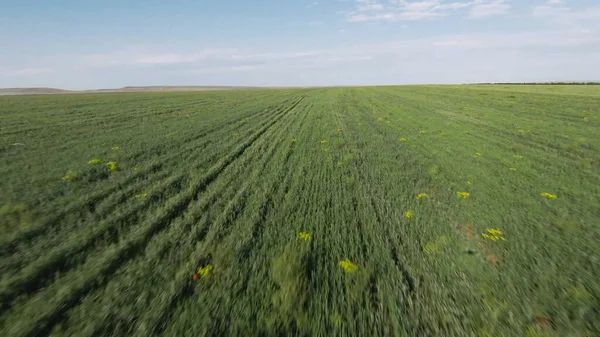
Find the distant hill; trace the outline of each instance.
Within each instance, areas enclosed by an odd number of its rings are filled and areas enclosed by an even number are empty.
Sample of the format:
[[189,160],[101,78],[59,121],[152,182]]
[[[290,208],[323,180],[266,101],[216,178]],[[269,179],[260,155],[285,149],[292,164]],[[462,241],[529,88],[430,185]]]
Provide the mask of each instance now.
[[48,94],[62,94],[69,93],[72,91],[67,90],[52,88],[0,88],[0,95],[25,95]]
[[107,93],[130,92],[173,92],[196,91],[232,90],[266,89],[268,87],[255,87],[233,86],[128,86],[123,88],[111,89],[81,90],[82,91],[72,90],[68,90],[52,88],[0,88],[0,96],[5,95],[35,95],[58,94],[69,94],[92,93]]

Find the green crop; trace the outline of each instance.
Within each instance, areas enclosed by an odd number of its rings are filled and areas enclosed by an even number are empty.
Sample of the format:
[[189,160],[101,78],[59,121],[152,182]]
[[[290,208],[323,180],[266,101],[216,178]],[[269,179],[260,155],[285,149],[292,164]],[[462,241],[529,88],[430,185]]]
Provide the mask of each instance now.
[[0,336],[153,336],[591,336],[600,334],[600,195],[600,88],[578,86],[472,85],[287,89],[208,92],[0,97],[0,290]]

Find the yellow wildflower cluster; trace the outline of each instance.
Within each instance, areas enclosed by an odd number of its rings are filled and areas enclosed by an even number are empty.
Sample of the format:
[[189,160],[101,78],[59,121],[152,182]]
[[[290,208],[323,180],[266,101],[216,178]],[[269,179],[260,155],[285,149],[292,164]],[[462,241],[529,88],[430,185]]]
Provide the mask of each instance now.
[[102,163],[102,160],[100,159],[92,159],[88,161],[88,163],[89,165],[100,164]]
[[136,194],[135,197],[137,199],[143,198],[147,196],[147,193],[142,193],[140,194]]
[[319,142],[322,144],[327,144],[328,142],[328,141],[324,139]]
[[403,137],[399,139],[399,142],[406,142],[406,138]]
[[517,168],[512,167],[510,168],[508,169],[512,171],[517,171]]
[[555,194],[548,193],[546,192],[542,192],[544,193],[539,194],[543,197],[547,199],[553,200],[557,199],[557,195]]
[[420,134],[424,134],[427,132],[422,130],[421,129]]
[[406,218],[412,218],[414,215],[413,211],[409,211],[411,210],[407,211],[404,214]]
[[297,139],[296,138],[292,138],[292,143],[296,143],[297,141]]
[[115,161],[111,161],[106,164],[106,166],[109,172],[116,172],[118,170],[117,163]]
[[501,230],[497,229],[492,229],[488,228],[487,231],[487,233],[483,233],[482,236],[487,239],[489,239],[493,241],[497,241],[500,240],[504,241],[505,239]]
[[467,186],[468,185],[472,185],[472,182],[468,180],[469,181],[466,181]]
[[587,122],[588,121],[589,121],[588,117],[584,117],[583,120]]
[[110,149],[114,150],[118,150],[121,148],[118,146],[114,146]]
[[309,233],[305,232],[300,232],[298,236],[298,240],[310,241],[309,240],[311,239],[311,235]]
[[376,120],[379,122],[381,122],[385,120],[381,117],[380,117]]
[[514,158],[517,159],[523,159],[523,156],[521,155],[514,155]]
[[476,153],[477,156],[481,156],[481,153],[477,152]]
[[358,269],[358,266],[353,263],[348,259],[344,259],[339,262],[339,264],[345,271],[349,273],[354,272]]
[[461,197],[465,199],[469,197],[470,197],[470,193],[468,192],[457,192],[457,196]]
[[209,265],[206,266],[198,269],[198,273],[197,271],[198,276],[203,277],[207,276],[209,273],[213,268],[213,266],[209,264]]
[[420,193],[417,195],[417,199],[422,199],[427,197],[427,194],[425,193]]

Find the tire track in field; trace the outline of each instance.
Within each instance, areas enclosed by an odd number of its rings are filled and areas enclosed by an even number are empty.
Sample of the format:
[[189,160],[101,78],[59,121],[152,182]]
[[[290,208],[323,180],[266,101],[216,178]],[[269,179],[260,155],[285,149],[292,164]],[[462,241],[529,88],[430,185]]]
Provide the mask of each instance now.
[[[168,288],[169,290],[161,295],[158,304],[159,308],[155,310],[149,310],[147,314],[139,320],[141,321],[135,334],[137,336],[148,336],[160,333],[166,326],[167,322],[171,319],[171,315],[175,312],[175,308],[179,306],[181,302],[193,295],[192,280],[188,277],[178,277]],[[185,271],[193,269],[201,261],[207,263],[211,262],[207,258],[207,251],[210,251],[210,247],[215,245],[215,238],[217,242],[223,237],[224,231],[241,215],[236,212],[234,220],[225,215],[230,211],[225,211],[222,217],[216,221],[207,237],[204,241],[199,243],[191,254],[190,261],[181,268],[180,274],[185,274]],[[246,191],[253,179],[248,179],[248,183],[244,188],[244,196],[247,192]],[[274,146],[268,159],[272,158],[277,147]],[[266,165],[262,165],[262,169],[256,173],[259,174],[265,169]]]
[[[113,194],[108,197],[113,198],[111,199],[118,201],[124,198],[126,193],[133,195],[133,191],[138,188],[138,185],[142,185],[148,181],[142,181],[138,184],[127,188],[127,190],[118,194]],[[12,263],[8,262],[4,264],[0,264],[0,270],[8,268],[12,265],[24,265],[23,256],[19,256],[13,255],[14,259],[17,262]],[[149,198],[139,201],[132,201],[139,203],[144,204],[145,209],[151,206],[154,202]],[[195,153],[201,150],[197,147],[191,147],[185,150],[194,151],[190,155],[191,159]],[[33,251],[28,251],[26,255],[29,261],[35,259],[36,255],[31,253]],[[110,213],[111,209],[118,205],[114,202],[111,208],[109,204],[108,209],[103,209],[105,215]],[[137,208],[132,212],[128,212],[133,216],[138,213],[142,212],[142,209]],[[59,220],[64,220],[64,218],[57,217],[54,219],[57,224]],[[43,252],[41,248],[36,250],[41,252],[37,256],[47,252]],[[122,218],[118,221],[123,222],[127,220],[126,218]],[[84,205],[86,210],[90,206],[89,202],[88,205]],[[48,244],[47,240],[42,242],[42,244]],[[31,242],[30,246],[35,244],[35,242]],[[169,186],[165,187],[166,189],[171,188]],[[217,154],[216,154],[210,158],[214,158]],[[180,173],[180,177],[185,177]],[[75,212],[75,210],[70,210],[70,212]],[[207,162],[211,160],[209,159],[204,161]],[[182,153],[174,155],[178,156]],[[183,169],[179,171],[186,171]],[[172,158],[175,159],[181,159],[179,158]],[[42,227],[43,230],[47,229]],[[265,123],[268,123],[268,119]],[[160,162],[159,165],[163,165]],[[67,228],[70,230],[73,228]],[[162,174],[163,176],[166,174]]]
[[[133,179],[128,178],[124,184],[127,186],[126,191],[122,191],[118,194],[111,194],[106,198],[104,200],[116,198],[117,203],[113,202],[112,206],[102,208],[103,214],[108,214],[118,205],[118,201],[123,199],[124,195],[133,195],[134,191],[138,189],[140,185],[147,184],[153,182],[148,182],[148,179],[144,180],[145,176],[143,174],[137,177],[143,180],[134,185],[128,186],[127,183]],[[41,227],[41,235],[49,230],[49,225],[56,224],[63,220],[65,215],[77,212],[81,212],[81,210],[77,209],[81,203],[85,212],[92,204],[94,208],[96,207],[94,201],[88,200],[86,204],[79,202],[73,208],[69,208],[60,215],[50,219],[54,222]],[[196,146],[185,149],[184,152],[190,151],[192,153],[188,155],[188,158],[183,160],[186,161],[194,157],[197,153],[201,151],[206,144],[201,144],[202,147]],[[169,179],[176,177],[183,179],[185,179],[185,172],[188,168],[183,167],[175,176],[170,176]],[[150,197],[137,202],[143,204],[146,209],[154,203]],[[178,153],[167,160],[180,160],[182,159],[177,157],[180,156],[181,152]],[[158,175],[163,176],[168,175],[168,172],[159,171]],[[153,172],[158,168],[162,167],[163,163],[157,163],[157,167],[153,168]],[[205,160],[204,162],[208,162],[219,154],[214,154],[213,156]],[[129,212],[131,214],[139,213],[142,209],[136,208],[133,213]],[[174,184],[169,184],[163,189],[168,189]],[[115,186],[111,190],[116,190],[120,188],[120,186]],[[14,247],[15,249],[18,242],[13,242]],[[32,240],[33,238],[27,235],[27,239]],[[158,194],[161,191],[156,191],[152,194]],[[65,230],[71,230],[74,228],[67,228]],[[181,181],[177,182],[175,184],[181,184]],[[0,264],[0,271],[3,267]],[[22,265],[24,261],[20,261]],[[24,236],[19,239],[24,239]],[[130,202],[136,202],[135,200]],[[37,234],[40,234],[38,230]]]
[[[222,214],[233,214],[237,219],[237,214],[242,212],[249,184],[254,180],[251,179],[246,180],[242,189],[238,192],[229,205],[229,210],[227,210]],[[266,167],[277,147],[277,144],[265,143],[264,147],[270,147],[266,154],[262,159],[263,163],[258,166],[261,171]],[[95,327],[87,329],[86,335],[94,335],[103,334],[103,325],[110,324],[103,319],[102,323],[95,324]],[[206,234],[208,227],[204,227],[201,229],[196,229],[202,234],[197,237],[198,240],[202,240]],[[203,198],[204,208],[208,207],[212,202],[212,201],[205,202]],[[163,245],[169,246],[171,240],[166,240]],[[283,133],[283,129],[277,129],[276,133]],[[229,223],[235,221],[230,219],[226,221]],[[249,161],[251,159],[246,157],[245,162]],[[162,236],[170,236],[169,234],[165,234]],[[194,209],[194,214],[196,211],[196,206]],[[112,313],[109,317],[113,317]],[[182,227],[176,224],[175,226]],[[196,220],[192,220],[193,223]],[[164,249],[158,249],[161,251]]]
[[[61,246],[56,250],[36,261],[32,264],[26,267],[24,272],[21,273],[3,283],[0,289],[0,303],[6,308],[10,301],[20,294],[30,292],[39,288],[38,285],[44,280],[50,277],[49,272],[53,270],[55,266],[59,265],[65,261],[71,256],[85,249],[101,236],[108,230],[116,225],[116,221],[124,220],[117,218],[90,235],[86,239],[78,240],[65,246]],[[300,99],[290,108],[282,112],[264,126],[248,140],[240,145],[236,149],[207,172],[196,185],[191,187],[184,196],[179,195],[174,205],[170,207],[166,215],[157,214],[153,217],[159,220],[153,221],[149,228],[156,226],[162,222],[166,221],[172,216],[176,217],[184,211],[191,200],[218,176],[220,172],[234,161],[266,131],[271,126],[292,109],[302,100]],[[142,209],[142,205],[138,205],[131,214],[135,214]],[[190,196],[189,201],[186,197]]]
[[[223,225],[218,225],[219,228],[226,228],[237,219],[242,212],[244,207],[245,201],[250,185],[255,179],[246,179],[243,186],[236,194],[224,212],[222,212],[222,218],[228,216]],[[253,174],[255,175],[259,174],[264,171],[267,166],[267,164],[272,158],[275,152],[278,148],[278,144],[274,143],[268,143],[264,145],[269,147],[265,156],[260,160],[262,161],[257,167],[260,169]],[[90,330],[95,332],[92,335],[103,334],[102,330],[104,325],[110,324],[104,320],[102,324],[97,324],[95,328]],[[197,237],[194,241],[203,240],[205,235],[207,234],[208,227],[203,227],[202,231],[202,235]],[[216,236],[214,233],[214,225],[213,228],[213,236],[217,239],[224,234],[222,231],[217,231]],[[161,316],[158,320],[164,323],[168,318],[169,310],[166,315]],[[278,134],[283,134],[285,130],[282,128],[278,128],[276,132]],[[210,258],[207,258],[205,262],[206,263],[210,262]],[[293,120],[293,116],[289,117]],[[247,162],[250,159],[246,159]]]
[[[9,239],[0,243],[0,257],[14,252],[17,246],[22,242],[28,241],[36,237],[46,233],[60,223],[67,214],[80,211],[88,208],[90,204],[95,204],[107,198],[114,192],[121,187],[118,185],[113,185],[107,189],[94,194],[89,198],[83,201],[79,200],[70,204],[59,213],[50,217],[46,220],[42,220],[39,224],[31,227],[23,231],[16,233]],[[167,161],[178,159],[182,153],[176,153],[162,160],[162,162],[152,164],[149,168],[134,174],[122,183],[122,185],[128,185],[137,179],[144,179],[149,171],[152,174],[158,172]],[[225,121],[217,127],[216,126],[185,142],[190,143],[207,135],[230,123]],[[183,151],[197,151],[199,147],[204,147],[210,143],[206,142],[200,145],[189,148]],[[244,116],[235,121],[238,121],[248,117]]]
[[[99,270],[99,274],[109,274],[115,271],[118,267],[141,251],[142,247],[157,233],[166,227],[176,218],[183,214],[195,196],[206,189],[209,184],[216,179],[221,172],[243,154],[245,150],[257,141],[266,131],[300,103],[304,97],[303,95],[298,101],[275,118],[232,152],[202,177],[184,194],[171,199],[166,212],[157,211],[155,215],[149,218],[154,220],[140,226],[131,238],[114,252],[110,252]],[[48,312],[42,313],[33,326],[18,324],[14,324],[11,331],[15,331],[18,335],[31,336],[48,331],[56,320],[79,301],[80,297],[99,286],[100,281],[95,278],[89,278],[69,294],[63,295],[55,309]],[[8,291],[3,290],[0,294],[3,304],[6,296],[11,294],[11,290],[18,295],[22,292],[23,286],[29,279],[42,276],[35,272],[35,266],[32,273],[13,282],[12,287],[7,287]]]
[[[289,167],[294,147],[292,142],[287,147],[284,154],[282,163],[279,167],[277,176],[271,179],[268,189],[261,194],[262,200],[256,209],[256,213],[253,209],[251,213],[256,215],[251,223],[250,236],[243,236],[241,246],[235,250],[234,254],[237,265],[245,265],[257,252],[263,244],[262,238],[266,223],[268,218],[273,215],[274,200],[277,196],[285,193],[290,187],[294,173]],[[191,297],[195,292],[191,290],[186,297],[177,304],[171,307],[165,312],[165,316],[154,325],[153,335],[162,335],[169,325],[173,323],[173,316],[178,306],[190,305]],[[228,295],[237,298],[242,297],[247,290],[252,275],[252,268],[244,268],[240,276],[240,281],[234,288],[226,290]],[[215,319],[220,323],[213,323],[217,327],[226,326],[231,314],[227,309],[220,309],[228,313],[225,317],[220,317]],[[301,129],[308,113],[305,113],[297,129]],[[306,110],[311,110],[309,106]]]

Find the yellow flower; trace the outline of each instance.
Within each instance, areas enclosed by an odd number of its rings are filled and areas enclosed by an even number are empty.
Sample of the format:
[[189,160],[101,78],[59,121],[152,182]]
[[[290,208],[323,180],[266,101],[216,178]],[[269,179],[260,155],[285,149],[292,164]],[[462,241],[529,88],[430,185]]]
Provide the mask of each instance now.
[[320,143],[323,144],[327,144],[328,141],[326,140],[321,140]]
[[114,146],[110,149],[114,150],[118,150],[121,148],[118,146]]
[[544,193],[539,194],[543,197],[547,199],[553,200],[557,199],[557,195],[555,194],[548,193],[546,192],[542,192]]
[[382,122],[384,119],[381,117],[380,116],[377,120],[378,122]]
[[476,153],[477,156],[481,156],[481,153],[477,152]]
[[411,218],[415,215],[414,214],[413,212],[409,210],[410,211],[406,211],[405,213],[405,217],[407,218]]
[[292,142],[295,143],[297,142],[297,139],[296,138],[292,138]]
[[422,199],[428,196],[427,195],[426,193],[420,193],[417,195],[417,199]]
[[470,193],[468,192],[457,192],[457,194],[459,197],[466,198],[470,197]]
[[487,229],[488,232],[493,235],[502,235],[502,231],[498,229]]
[[307,241],[311,239],[311,235],[309,233],[305,232],[300,232],[298,236],[298,240],[302,240]]
[[103,162],[99,159],[91,159],[93,160],[89,160],[88,163],[89,165],[100,164]]
[[62,178],[63,181],[65,181],[69,182],[77,180],[78,175],[77,172],[70,169],[68,169],[66,173]]
[[523,159],[523,156],[519,155],[514,155],[514,158],[519,159]]
[[406,142],[406,139],[402,137],[402,138],[399,139],[399,142]]
[[487,231],[487,233],[482,233],[482,237],[493,241],[498,241],[500,240],[505,241],[505,239],[501,230],[488,228]]
[[339,264],[346,272],[350,273],[356,271],[358,268],[358,266],[353,263],[349,260],[348,259],[344,259],[339,262]]
[[213,266],[209,264],[209,265],[206,266],[198,269],[198,274],[200,277],[204,277],[208,275],[209,273],[213,268]]
[[147,193],[142,193],[140,194],[136,194],[135,197],[137,199],[143,198],[147,196]]
[[421,129],[420,134],[424,134],[427,132],[422,130]]
[[512,167],[510,168],[508,169],[512,171],[517,171],[517,168]]
[[472,182],[470,181],[466,181],[467,185],[472,185]]
[[583,120],[587,122],[588,121],[589,121],[588,117],[584,117]]
[[118,170],[117,163],[115,161],[111,161],[106,164],[106,166],[109,172],[116,172]]

